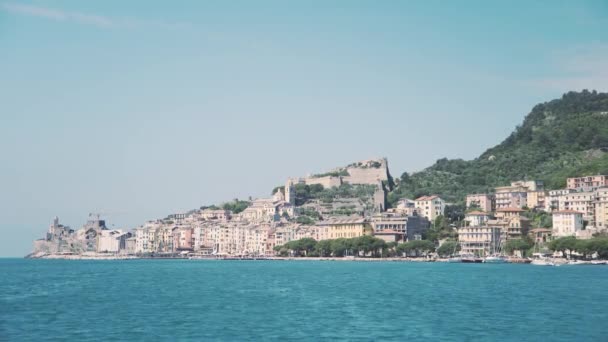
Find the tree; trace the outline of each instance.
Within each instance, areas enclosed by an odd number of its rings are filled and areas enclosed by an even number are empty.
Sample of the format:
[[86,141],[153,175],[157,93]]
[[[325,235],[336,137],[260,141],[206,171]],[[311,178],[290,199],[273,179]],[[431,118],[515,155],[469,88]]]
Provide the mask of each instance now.
[[237,214],[245,210],[251,203],[247,201],[243,201],[236,199],[232,200],[234,201],[224,203],[222,206],[222,209],[227,210],[229,210],[236,214]]
[[456,238],[456,233],[452,227],[450,227],[448,220],[445,216],[441,215],[436,217],[431,226],[431,228],[425,231],[422,236],[423,240],[428,240],[433,242],[437,242],[440,240],[448,238]]
[[566,177],[600,174],[608,170],[608,155],[599,153],[592,156],[587,152],[608,147],[608,118],[598,113],[608,112],[608,93],[578,92],[571,92],[557,99],[534,106],[518,128],[498,145],[490,148],[473,160],[442,159],[421,171],[410,174],[403,174],[397,185],[387,196],[392,204],[402,197],[412,198],[417,194],[438,194],[445,200],[455,203],[463,202],[466,194],[487,192],[494,187],[508,184],[512,181],[524,178],[543,180],[547,189],[564,188]]
[[306,255],[315,249],[317,242],[315,239],[311,238],[303,238],[299,240],[298,241],[298,245],[300,249],[300,250],[304,251]]
[[343,238],[341,238],[337,239],[331,240],[331,250],[333,255],[337,257],[341,257],[345,255],[346,251],[351,249],[351,244],[347,239]]
[[457,251],[460,251],[460,245],[457,241],[449,240],[443,243],[437,250],[438,254],[443,257],[447,257],[456,254]]
[[320,240],[322,241],[318,241],[315,247],[316,252],[322,257],[327,257],[331,256],[332,250],[332,240]]
[[524,239],[511,239],[513,240],[508,240],[505,244],[503,248],[507,253],[511,254],[515,251],[521,251],[522,253],[523,254],[533,246],[530,242]]
[[376,257],[384,255],[388,247],[386,241],[383,240],[378,238],[373,238],[372,242],[371,243],[372,256]]
[[396,252],[396,248],[398,245],[398,243],[396,242],[388,242],[386,245],[386,255],[390,257],[395,256]]
[[202,206],[201,205],[200,210],[204,210],[208,209],[210,210],[214,210],[221,209],[215,205],[210,205],[208,206]]
[[548,244],[548,248],[553,251],[558,251],[562,253],[564,256],[568,252],[575,251],[576,249],[576,238],[572,236],[567,236],[569,237],[564,237],[556,239],[552,241]]
[[426,240],[414,240],[402,244],[397,247],[398,251],[407,255],[405,256],[412,254],[417,257],[422,254],[427,254],[435,250],[435,245],[432,241]]
[[574,245],[574,249],[583,256],[583,259],[587,259],[588,255],[593,253],[592,248],[591,250],[592,245],[591,240],[576,240],[575,244]]
[[372,236],[366,235],[353,239],[353,249],[357,252],[361,251],[366,255],[373,250],[373,245],[374,239],[378,239]]
[[465,212],[464,204],[455,204],[453,205],[447,205],[445,208],[445,216],[449,221],[453,223],[462,221],[464,218],[464,210]]

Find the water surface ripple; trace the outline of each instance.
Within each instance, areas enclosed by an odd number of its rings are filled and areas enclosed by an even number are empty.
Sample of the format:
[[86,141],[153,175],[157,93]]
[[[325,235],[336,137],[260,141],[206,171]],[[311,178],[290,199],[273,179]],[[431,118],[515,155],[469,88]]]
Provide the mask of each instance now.
[[580,266],[540,267],[521,265],[374,262],[284,261],[220,261],[156,260],[88,261],[0,259],[0,341],[97,341],[120,340],[170,341],[207,340],[240,341],[278,340],[325,341],[348,340],[363,341],[608,341],[608,266]]

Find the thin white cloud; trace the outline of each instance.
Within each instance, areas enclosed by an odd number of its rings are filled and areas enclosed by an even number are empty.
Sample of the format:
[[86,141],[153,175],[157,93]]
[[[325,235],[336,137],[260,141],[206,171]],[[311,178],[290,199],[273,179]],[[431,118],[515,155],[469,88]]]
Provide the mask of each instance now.
[[101,15],[55,9],[39,6],[5,2],[0,4],[0,10],[15,14],[23,15],[32,17],[36,17],[63,22],[71,22],[81,24],[94,26],[100,28],[131,28],[154,27],[165,29],[170,29],[184,27],[189,25],[182,23],[170,23],[159,21],[150,21],[131,18],[114,18]]
[[110,18],[103,16],[71,11],[66,11],[37,6],[13,3],[2,3],[1,8],[5,11],[16,14],[43,18],[58,21],[65,21],[78,22],[76,23],[91,25],[103,28],[110,28],[116,26],[116,22]]

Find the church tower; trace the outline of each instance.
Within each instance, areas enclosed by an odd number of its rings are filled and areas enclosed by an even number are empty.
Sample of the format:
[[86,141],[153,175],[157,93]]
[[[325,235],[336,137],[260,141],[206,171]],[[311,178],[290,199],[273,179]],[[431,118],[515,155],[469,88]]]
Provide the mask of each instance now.
[[295,205],[295,195],[294,182],[292,179],[288,179],[285,185],[285,201],[293,205]]

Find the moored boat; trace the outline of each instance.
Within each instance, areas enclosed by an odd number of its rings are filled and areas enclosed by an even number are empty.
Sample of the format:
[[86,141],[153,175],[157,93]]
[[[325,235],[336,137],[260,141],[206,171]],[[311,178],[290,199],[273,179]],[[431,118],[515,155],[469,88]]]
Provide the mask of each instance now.
[[468,255],[463,255],[462,258],[461,257],[463,263],[479,263],[483,262],[483,259],[472,254],[466,254]]
[[547,258],[540,258],[532,260],[530,264],[532,265],[543,266],[556,266],[556,264],[554,262]]
[[449,263],[458,263],[462,262],[462,258],[458,256],[453,256],[455,257],[450,257],[448,260]]
[[477,258],[473,257],[475,258],[463,258],[462,261],[464,263],[482,263],[483,261],[483,259],[481,258]]
[[499,255],[492,255],[483,259],[483,262],[486,263],[506,263],[508,262],[505,256]]

